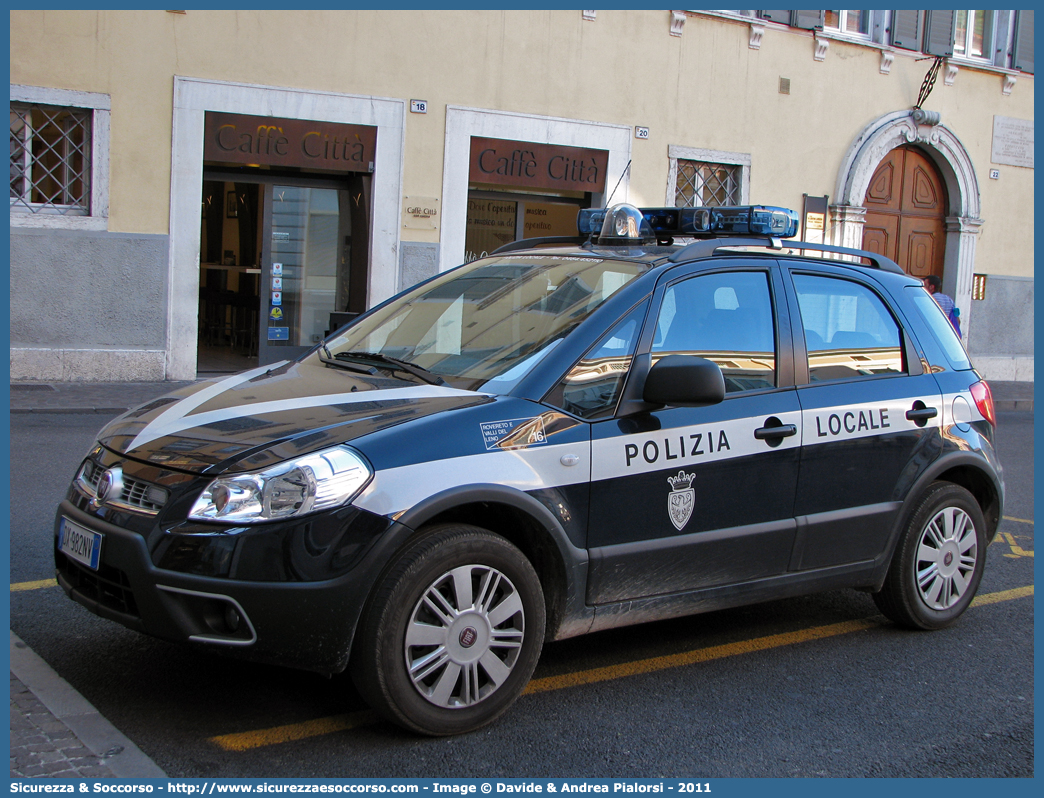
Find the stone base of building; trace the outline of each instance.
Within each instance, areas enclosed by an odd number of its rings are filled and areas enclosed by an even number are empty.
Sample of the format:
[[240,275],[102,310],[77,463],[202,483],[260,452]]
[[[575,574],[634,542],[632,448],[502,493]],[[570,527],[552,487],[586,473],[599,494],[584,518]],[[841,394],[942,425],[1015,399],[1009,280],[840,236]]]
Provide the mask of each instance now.
[[10,348],[10,381],[73,382],[143,382],[162,381],[166,379],[166,352],[161,350],[79,349],[28,348]]
[[972,361],[979,373],[987,380],[1000,381],[1034,382],[1034,356],[994,356],[972,355]]

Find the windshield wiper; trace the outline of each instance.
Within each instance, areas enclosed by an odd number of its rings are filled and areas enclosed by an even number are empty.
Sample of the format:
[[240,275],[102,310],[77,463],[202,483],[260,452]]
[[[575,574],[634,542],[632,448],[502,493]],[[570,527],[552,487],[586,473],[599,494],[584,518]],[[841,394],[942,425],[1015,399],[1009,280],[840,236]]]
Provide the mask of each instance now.
[[379,374],[378,369],[372,366],[368,366],[350,363],[336,359],[330,352],[324,342],[320,346],[320,352],[319,357],[320,361],[327,365],[359,373],[367,374],[372,376]]
[[358,360],[365,361],[373,361],[390,367],[394,369],[407,372],[429,384],[436,385],[446,385],[445,379],[418,365],[377,352],[368,352],[350,351],[348,352],[339,352],[333,356],[337,362],[341,362]]

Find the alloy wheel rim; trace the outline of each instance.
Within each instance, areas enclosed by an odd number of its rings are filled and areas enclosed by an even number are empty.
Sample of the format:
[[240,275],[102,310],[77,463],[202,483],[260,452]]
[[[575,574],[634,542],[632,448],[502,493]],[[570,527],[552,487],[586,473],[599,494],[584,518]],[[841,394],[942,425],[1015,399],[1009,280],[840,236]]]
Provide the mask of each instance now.
[[927,606],[935,610],[946,610],[957,604],[967,594],[975,569],[978,552],[976,530],[970,516],[958,507],[946,507],[936,513],[924,528],[917,550],[916,581],[920,597]]
[[412,684],[422,697],[436,706],[452,709],[472,706],[487,698],[506,682],[518,660],[525,634],[525,614],[520,594],[507,576],[490,566],[472,564],[458,567],[446,572],[426,588],[413,610],[405,633],[404,650],[407,671]]

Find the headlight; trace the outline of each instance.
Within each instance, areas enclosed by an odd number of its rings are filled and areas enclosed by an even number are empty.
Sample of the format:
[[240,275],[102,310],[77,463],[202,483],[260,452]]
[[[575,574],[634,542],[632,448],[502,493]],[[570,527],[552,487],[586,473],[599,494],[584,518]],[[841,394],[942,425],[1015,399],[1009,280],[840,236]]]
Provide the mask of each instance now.
[[289,518],[338,507],[351,500],[368,483],[373,471],[362,457],[346,447],[338,446],[283,463],[260,472],[247,473],[218,478],[208,485],[192,507],[189,518],[196,520],[215,520],[249,524]]

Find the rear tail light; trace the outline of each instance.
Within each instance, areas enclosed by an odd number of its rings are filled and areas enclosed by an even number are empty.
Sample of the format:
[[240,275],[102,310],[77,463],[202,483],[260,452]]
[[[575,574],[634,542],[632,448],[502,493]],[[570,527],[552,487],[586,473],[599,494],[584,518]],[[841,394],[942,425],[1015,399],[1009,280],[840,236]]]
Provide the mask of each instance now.
[[996,427],[996,419],[994,403],[991,391],[986,381],[979,381],[971,386],[970,391],[975,402],[976,407],[981,415],[993,426]]

